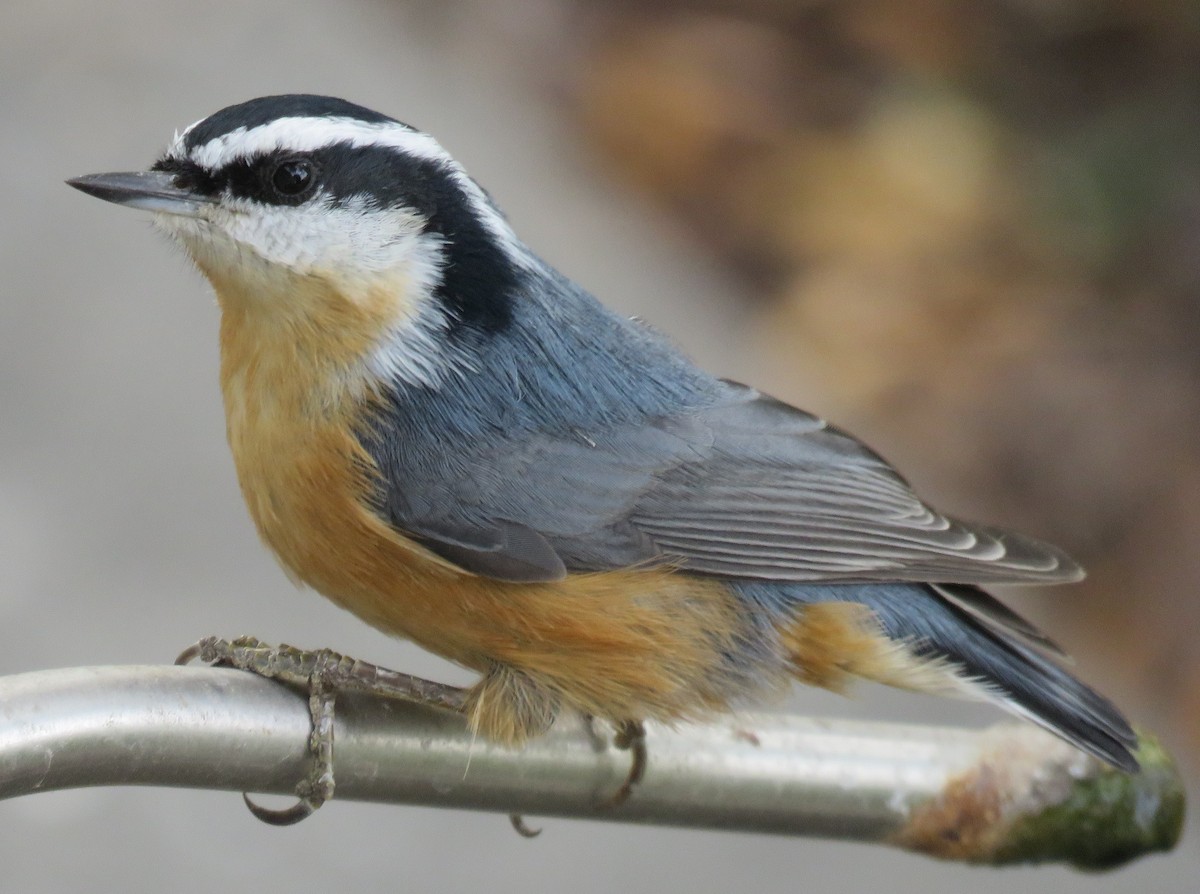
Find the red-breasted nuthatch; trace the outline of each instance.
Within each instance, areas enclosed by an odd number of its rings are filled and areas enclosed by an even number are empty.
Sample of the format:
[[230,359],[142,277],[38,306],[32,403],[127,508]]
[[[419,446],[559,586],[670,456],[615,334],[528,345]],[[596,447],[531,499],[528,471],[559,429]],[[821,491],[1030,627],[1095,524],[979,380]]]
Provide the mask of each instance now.
[[926,506],[878,455],[823,421],[746,386],[712,377],[643,326],[608,310],[524,245],[484,190],[429,136],[382,114],[329,96],[289,95],[260,98],[221,110],[185,130],[148,172],[86,176],[69,182],[98,198],[152,211],[157,225],[181,243],[213,285],[221,308],[221,376],[229,439],[246,503],[262,537],[292,575],[383,631],[406,638],[482,674],[464,709],[478,733],[512,745],[540,732],[565,708],[619,723],[704,717],[798,680],[837,689],[856,676],[911,689],[994,701],[1117,767],[1135,771],[1134,733],[1116,708],[1053,661],[1054,643],[979,587],[985,584],[1044,584],[1077,580],[1081,570],[1059,550],[1025,537],[948,518]]

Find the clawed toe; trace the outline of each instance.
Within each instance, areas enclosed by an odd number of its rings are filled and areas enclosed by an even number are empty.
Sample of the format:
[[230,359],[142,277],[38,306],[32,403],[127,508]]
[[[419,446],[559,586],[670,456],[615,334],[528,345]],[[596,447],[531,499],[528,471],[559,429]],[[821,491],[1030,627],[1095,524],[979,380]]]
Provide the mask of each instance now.
[[254,802],[247,793],[243,793],[243,799],[246,806],[252,815],[264,823],[275,826],[289,826],[297,823],[312,815],[324,802],[311,799],[299,798],[295,804],[288,808],[276,809],[267,808]]
[[536,838],[544,831],[540,828],[535,829],[528,826],[522,814],[509,814],[509,821],[515,831],[521,836],[528,839]]
[[614,795],[600,805],[602,809],[614,809],[624,804],[628,799],[637,785],[643,780],[648,762],[645,726],[639,721],[626,721],[618,725],[614,743],[617,748],[631,752],[631,765],[625,779]]
[[271,646],[253,637],[241,637],[231,640],[207,636],[182,652],[174,662],[181,666],[199,660],[218,666],[227,666],[307,689],[311,724],[308,749],[312,764],[309,775],[297,785],[298,802],[291,807],[277,810],[261,806],[244,794],[245,804],[255,817],[271,825],[292,825],[308,817],[333,796],[335,785],[333,768],[335,701],[338,690],[353,690],[420,703],[444,710],[461,711],[465,696],[462,689],[403,674],[350,658],[329,650],[304,651],[287,645]]

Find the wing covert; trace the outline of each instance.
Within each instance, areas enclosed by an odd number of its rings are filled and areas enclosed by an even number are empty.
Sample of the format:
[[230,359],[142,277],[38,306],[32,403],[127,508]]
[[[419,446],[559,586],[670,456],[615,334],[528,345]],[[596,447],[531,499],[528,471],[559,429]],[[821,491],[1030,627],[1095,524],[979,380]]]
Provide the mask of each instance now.
[[924,581],[953,584],[1062,582],[1079,578],[1079,568],[1059,550],[1023,536],[954,520],[926,507],[892,468],[864,445],[809,414],[736,383],[727,383],[721,401],[696,411],[582,432],[530,432],[457,457],[453,469],[426,469],[415,475],[384,468],[388,517],[393,524],[468,571],[507,580],[554,580],[567,571],[609,570],[654,561],[672,561],[693,572],[719,576],[802,582]]

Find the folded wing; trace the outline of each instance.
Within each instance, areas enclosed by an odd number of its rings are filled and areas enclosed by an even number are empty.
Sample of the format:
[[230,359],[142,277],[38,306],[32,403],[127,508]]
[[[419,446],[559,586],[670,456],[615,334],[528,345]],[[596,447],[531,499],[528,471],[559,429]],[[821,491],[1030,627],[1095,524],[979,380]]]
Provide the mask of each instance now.
[[667,560],[697,574],[799,582],[925,581],[943,583],[1051,583],[1079,579],[1081,569],[1056,548],[1019,535],[951,519],[927,507],[889,465],[862,444],[811,415],[744,386],[728,383],[722,400],[701,410],[585,431],[527,433],[437,460],[438,466],[417,471],[382,462],[384,506],[390,522],[469,572],[510,580],[556,580],[569,571],[604,570]]

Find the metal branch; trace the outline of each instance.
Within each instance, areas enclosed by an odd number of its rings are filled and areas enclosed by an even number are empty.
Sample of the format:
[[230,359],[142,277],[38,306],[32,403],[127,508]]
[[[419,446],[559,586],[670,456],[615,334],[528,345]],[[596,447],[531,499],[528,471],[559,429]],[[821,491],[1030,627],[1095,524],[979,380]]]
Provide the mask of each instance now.
[[[1113,866],[1176,843],[1183,820],[1183,787],[1168,755],[1146,738],[1139,754],[1145,771],[1132,777],[1102,766],[1096,761],[1027,725],[1003,725],[979,732],[768,715],[741,715],[727,723],[674,729],[648,725],[649,769],[627,802],[615,809],[599,809],[626,777],[629,755],[612,748],[578,722],[563,722],[518,752],[473,739],[459,716],[395,701],[347,694],[339,697],[336,742],[337,798],[607,820],[790,834],[891,844],[941,857],[984,863],[1063,861],[1091,868]],[[309,712],[300,692],[229,669],[143,666],[73,668],[0,678],[0,798],[78,786],[140,784],[290,794],[308,770]]]

